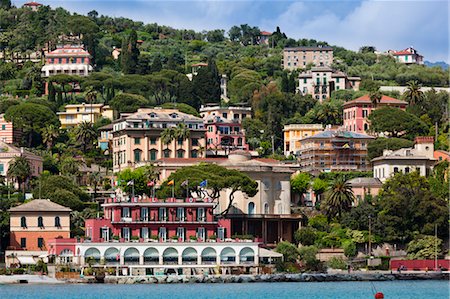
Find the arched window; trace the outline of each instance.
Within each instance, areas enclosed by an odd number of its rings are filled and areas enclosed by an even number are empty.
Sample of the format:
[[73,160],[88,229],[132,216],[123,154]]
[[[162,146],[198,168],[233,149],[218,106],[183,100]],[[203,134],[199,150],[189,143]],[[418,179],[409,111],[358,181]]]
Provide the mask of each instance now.
[[171,152],[171,150],[167,149],[165,149],[164,152],[164,158],[170,158]]
[[26,221],[26,217],[22,216],[21,219],[21,226],[22,228],[26,228],[27,226]]
[[61,217],[57,216],[55,218],[55,227],[61,227],[60,218]]
[[255,204],[253,202],[249,202],[248,205],[248,214],[250,215],[255,214]]
[[269,205],[270,204],[266,203],[264,205],[264,214],[269,214]]
[[40,215],[38,218],[38,227],[42,227],[40,228],[44,227],[43,223],[43,219]]
[[398,173],[399,172],[398,167],[394,167],[394,173]]
[[180,150],[177,150],[177,158],[184,158],[184,153],[186,152],[182,149],[178,149]]
[[157,158],[158,151],[156,149],[152,149],[151,151],[150,149],[150,159],[151,161],[155,161]]
[[191,153],[191,158],[197,158],[198,156],[198,150],[192,150]]

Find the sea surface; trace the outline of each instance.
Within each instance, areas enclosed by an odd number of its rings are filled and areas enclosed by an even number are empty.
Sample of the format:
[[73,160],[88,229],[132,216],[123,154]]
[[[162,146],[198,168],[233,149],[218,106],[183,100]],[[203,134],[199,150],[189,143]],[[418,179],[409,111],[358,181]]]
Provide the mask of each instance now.
[[65,299],[74,298],[80,298],[84,299],[93,298],[97,299],[104,298],[168,298],[172,299],[193,298],[197,299],[204,298],[232,299],[237,298],[292,298],[331,298],[335,299],[344,298],[374,298],[374,291],[383,292],[385,299],[396,298],[416,298],[449,299],[449,281],[386,281],[384,282],[328,282],[264,283],[220,284],[154,284],[138,285],[86,284],[40,285],[0,285],[0,298],[4,299],[15,298],[61,298]]

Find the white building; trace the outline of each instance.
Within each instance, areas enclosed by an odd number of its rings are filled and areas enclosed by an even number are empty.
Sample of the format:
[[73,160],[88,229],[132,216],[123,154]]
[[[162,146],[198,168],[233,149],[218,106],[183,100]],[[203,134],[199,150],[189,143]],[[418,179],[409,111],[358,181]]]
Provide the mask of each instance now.
[[299,74],[299,81],[298,92],[303,95],[310,94],[316,99],[321,101],[330,97],[332,91],[348,89],[359,90],[359,87],[361,79],[360,77],[350,77],[346,74],[342,72],[334,70],[327,66],[321,66],[319,67],[314,67],[310,70],[303,72]]
[[402,148],[398,150],[383,150],[383,156],[372,159],[374,177],[380,179],[381,182],[384,182],[396,173],[400,172],[407,173],[415,171],[418,171],[421,176],[428,176],[437,160],[434,157],[434,141],[432,136],[425,136],[423,137],[416,137],[414,148]]
[[424,64],[423,56],[418,53],[413,47],[409,47],[409,48],[399,51],[389,51],[394,57],[398,62],[406,64],[417,64],[421,65]]

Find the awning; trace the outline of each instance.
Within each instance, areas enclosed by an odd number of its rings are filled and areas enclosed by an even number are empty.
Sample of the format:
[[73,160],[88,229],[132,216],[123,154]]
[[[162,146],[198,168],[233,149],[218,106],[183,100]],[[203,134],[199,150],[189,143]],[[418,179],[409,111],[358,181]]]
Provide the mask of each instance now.
[[259,257],[262,258],[266,257],[269,258],[282,258],[283,256],[283,254],[273,251],[262,248],[259,248]]
[[33,257],[27,256],[17,256],[16,258],[18,259],[20,264],[23,265],[37,264],[36,263],[36,262]]

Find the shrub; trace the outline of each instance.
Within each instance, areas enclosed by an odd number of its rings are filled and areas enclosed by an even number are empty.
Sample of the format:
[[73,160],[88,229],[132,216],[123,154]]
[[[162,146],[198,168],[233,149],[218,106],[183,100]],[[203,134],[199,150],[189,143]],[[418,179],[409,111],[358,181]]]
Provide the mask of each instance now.
[[355,257],[357,254],[357,248],[355,243],[354,242],[350,240],[347,240],[343,242],[343,245],[344,253],[346,257],[351,258]]
[[278,243],[277,247],[276,247],[275,251],[280,253],[283,254],[285,262],[289,262],[293,263],[297,261],[299,254],[298,248],[293,244],[289,242],[285,241]]
[[306,270],[310,270],[315,271],[319,270],[321,267],[321,263],[316,257],[317,252],[318,254],[318,248],[315,246],[304,246],[299,249],[299,256],[301,260],[303,265],[304,265]]
[[344,270],[347,269],[347,264],[345,260],[344,262],[344,259],[340,257],[333,257],[327,262],[327,266],[330,268],[335,269],[340,269]]
[[315,243],[316,237],[316,231],[314,228],[310,227],[304,227],[296,231],[294,236],[297,243],[299,243],[305,246],[313,245]]

